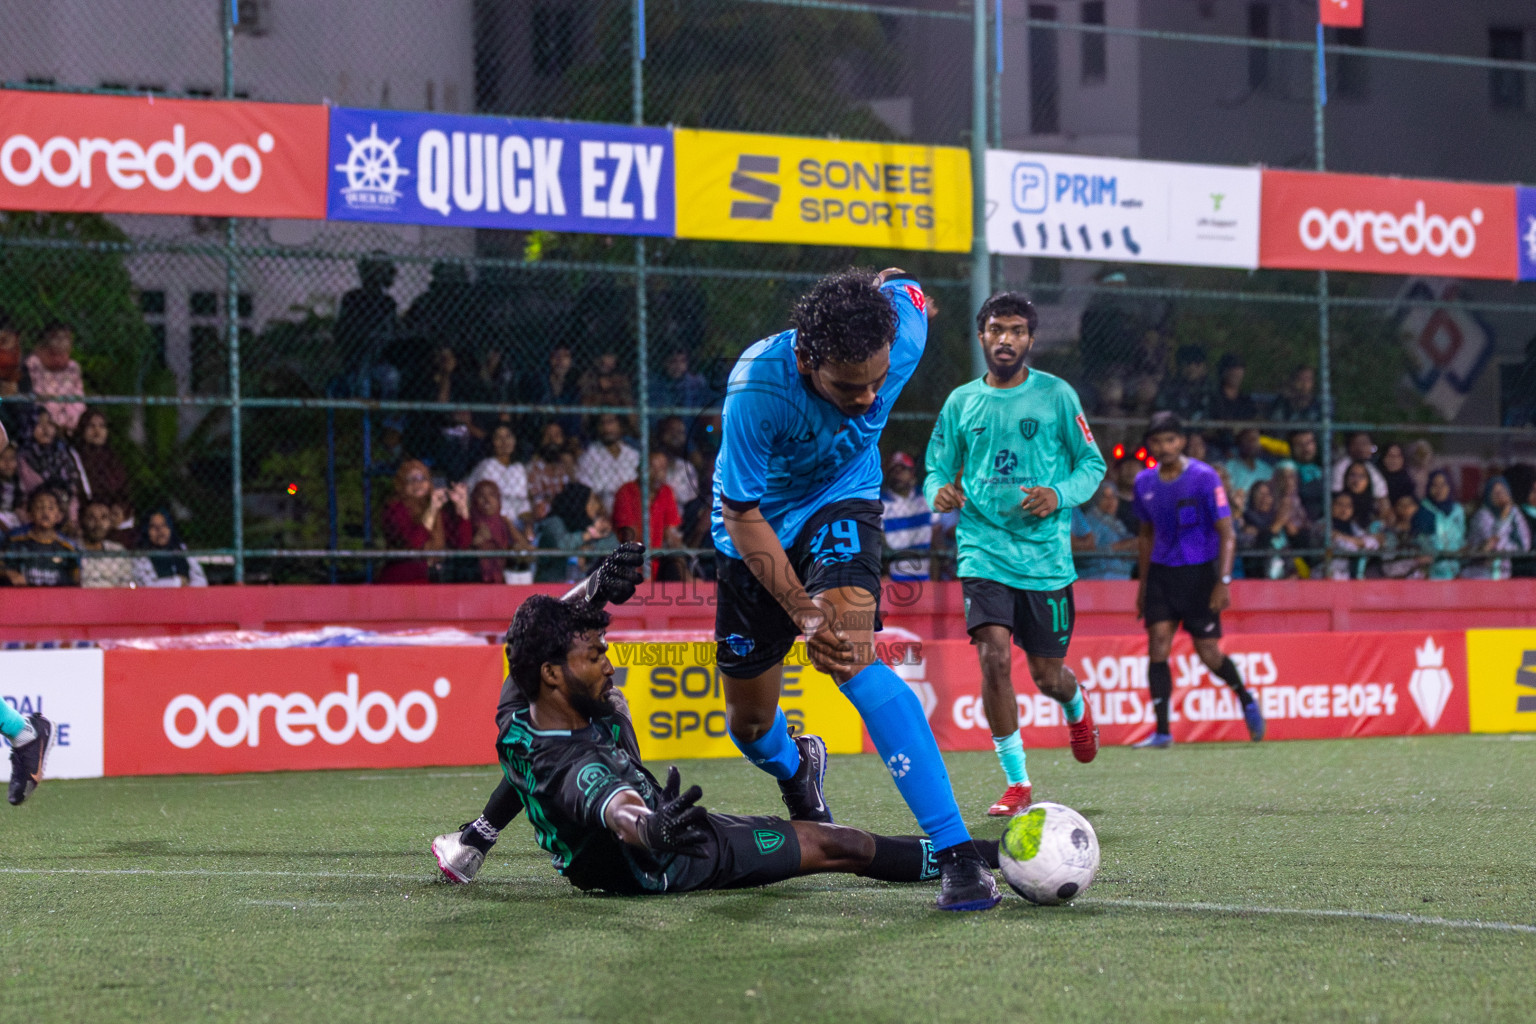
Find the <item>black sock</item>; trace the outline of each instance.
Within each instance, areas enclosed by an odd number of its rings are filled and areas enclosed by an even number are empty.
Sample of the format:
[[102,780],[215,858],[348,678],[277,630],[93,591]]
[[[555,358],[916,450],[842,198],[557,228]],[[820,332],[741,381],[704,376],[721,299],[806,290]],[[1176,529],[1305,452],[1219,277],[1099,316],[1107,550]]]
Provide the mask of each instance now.
[[989,868],[996,869],[1000,867],[999,849],[1000,845],[1000,840],[974,839],[974,844],[982,859]]
[[1170,733],[1169,716],[1169,707],[1173,686],[1171,671],[1166,661],[1151,661],[1148,665],[1148,682],[1157,722],[1155,731],[1165,735]]
[[1215,675],[1226,683],[1244,706],[1252,703],[1253,699],[1245,688],[1238,670],[1235,664],[1230,657],[1224,657],[1223,662],[1216,671]]
[[893,837],[874,835],[875,852],[869,865],[857,874],[878,880],[893,882],[913,882],[936,878],[938,874],[937,863],[930,840],[924,837]]
[[493,792],[480,817],[461,828],[461,841],[483,853],[488,852],[497,840],[500,831],[506,827],[523,808],[523,802],[515,790],[504,779]]

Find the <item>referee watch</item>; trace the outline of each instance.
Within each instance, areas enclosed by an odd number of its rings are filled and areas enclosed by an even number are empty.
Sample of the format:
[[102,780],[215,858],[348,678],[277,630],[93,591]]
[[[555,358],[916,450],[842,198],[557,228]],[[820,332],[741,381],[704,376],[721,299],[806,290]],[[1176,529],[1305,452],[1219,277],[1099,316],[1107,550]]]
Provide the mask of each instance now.
[[1232,577],[1230,574],[1226,574],[1219,577],[1219,582],[1224,585],[1229,585],[1232,581]]

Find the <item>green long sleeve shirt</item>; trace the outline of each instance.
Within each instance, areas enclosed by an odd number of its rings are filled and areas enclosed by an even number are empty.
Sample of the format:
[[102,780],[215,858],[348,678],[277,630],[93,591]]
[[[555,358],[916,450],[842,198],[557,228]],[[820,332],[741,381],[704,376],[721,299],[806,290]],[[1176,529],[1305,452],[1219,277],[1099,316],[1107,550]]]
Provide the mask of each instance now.
[[[961,512],[957,533],[960,576],[993,580],[1018,589],[1040,591],[1063,589],[1076,579],[1070,540],[1071,509],[1089,501],[1105,474],[1106,464],[1095,443],[1077,394],[1063,379],[1032,369],[1023,383],[1011,389],[994,388],[979,379],[957,388],[945,401],[927,449],[924,492],[931,506],[941,486],[954,482],[958,473],[967,500]],[[1021,509],[1024,487],[1050,486],[1058,496],[1058,510],[1043,519]]]

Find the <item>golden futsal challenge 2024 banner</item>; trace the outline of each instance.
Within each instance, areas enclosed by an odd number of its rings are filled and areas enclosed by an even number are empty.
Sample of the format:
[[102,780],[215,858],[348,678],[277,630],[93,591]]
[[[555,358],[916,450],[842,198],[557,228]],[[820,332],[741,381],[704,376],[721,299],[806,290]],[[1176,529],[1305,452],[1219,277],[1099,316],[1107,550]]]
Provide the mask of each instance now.
[[969,153],[961,148],[832,140],[677,129],[674,133],[677,185],[677,236],[698,239],[817,244],[959,252],[971,249],[972,192]]

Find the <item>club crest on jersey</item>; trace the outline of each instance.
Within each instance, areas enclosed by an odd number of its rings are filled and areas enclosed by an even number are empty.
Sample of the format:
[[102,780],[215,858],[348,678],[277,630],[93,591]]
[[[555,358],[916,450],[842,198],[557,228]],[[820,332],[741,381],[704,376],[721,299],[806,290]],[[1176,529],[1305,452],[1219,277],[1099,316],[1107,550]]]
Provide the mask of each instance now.
[[1039,427],[1039,421],[1032,418],[1024,418],[1019,421],[1019,428],[1022,435],[1026,441],[1031,441],[1037,434]]
[[1018,463],[1017,454],[1007,449],[1002,449],[994,455],[994,473],[1001,475],[1007,475],[1012,474]]

